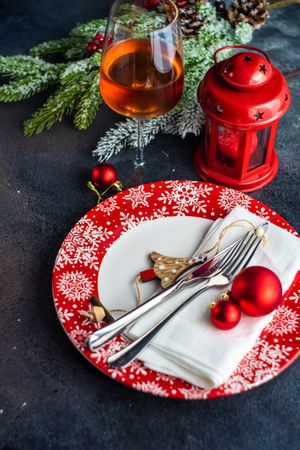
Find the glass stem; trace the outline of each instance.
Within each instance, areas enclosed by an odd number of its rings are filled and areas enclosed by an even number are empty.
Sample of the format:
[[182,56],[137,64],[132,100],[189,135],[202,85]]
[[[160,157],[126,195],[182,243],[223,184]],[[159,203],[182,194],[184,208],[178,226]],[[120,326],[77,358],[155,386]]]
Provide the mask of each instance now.
[[145,162],[144,157],[144,146],[143,133],[144,119],[139,119],[137,120],[137,124],[138,130],[137,128],[138,138],[138,145],[136,153],[135,166],[137,167],[144,166]]

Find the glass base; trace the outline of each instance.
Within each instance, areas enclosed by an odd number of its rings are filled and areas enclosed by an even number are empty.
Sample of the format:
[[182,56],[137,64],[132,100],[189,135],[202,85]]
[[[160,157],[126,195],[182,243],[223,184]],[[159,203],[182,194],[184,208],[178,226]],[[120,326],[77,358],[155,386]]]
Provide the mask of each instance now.
[[158,181],[170,178],[174,170],[172,167],[172,163],[168,153],[156,147],[150,147],[145,147],[145,159],[143,164],[138,164],[135,158],[135,152],[130,159],[132,151],[127,153],[127,160],[123,160],[121,166],[118,170],[120,178],[124,183],[125,185],[130,186],[138,185],[153,181]]

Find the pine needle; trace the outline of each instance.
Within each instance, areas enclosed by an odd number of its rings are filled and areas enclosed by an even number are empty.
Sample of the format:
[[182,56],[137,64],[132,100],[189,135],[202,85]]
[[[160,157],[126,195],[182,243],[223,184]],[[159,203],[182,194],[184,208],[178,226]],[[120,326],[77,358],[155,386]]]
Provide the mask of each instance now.
[[99,87],[99,70],[96,70],[89,75],[85,91],[76,104],[76,111],[74,121],[76,127],[81,130],[87,129],[91,124],[94,118],[99,107],[103,102],[100,94]]
[[73,110],[78,96],[81,90],[81,84],[74,82],[62,87],[49,97],[48,101],[28,120],[24,124],[24,133],[26,136],[30,136],[34,134],[38,134],[44,130],[49,128],[57,121],[61,121],[65,114],[70,114]]

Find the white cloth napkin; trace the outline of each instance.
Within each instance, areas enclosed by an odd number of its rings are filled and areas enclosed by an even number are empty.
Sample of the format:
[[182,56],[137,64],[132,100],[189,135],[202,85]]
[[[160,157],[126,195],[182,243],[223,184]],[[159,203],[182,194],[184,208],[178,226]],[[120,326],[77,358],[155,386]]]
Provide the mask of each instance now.
[[[216,329],[210,322],[208,305],[213,301],[219,298],[220,293],[224,291],[224,287],[210,289],[189,305],[166,326],[155,338],[149,346],[141,353],[139,358],[150,368],[185,380],[197,386],[208,388],[216,387],[224,383],[235,369],[242,358],[252,348],[263,329],[272,318],[273,313],[263,317],[255,318],[243,314],[240,322],[234,329],[225,331]],[[300,266],[300,240],[295,236],[273,224],[269,223],[267,235],[269,244],[265,247],[260,246],[249,265],[261,265],[269,268],[277,274],[281,281],[284,292],[289,288]],[[136,339],[177,305],[199,288],[194,287],[184,290],[168,301],[137,321],[130,330],[128,335]],[[256,225],[263,220],[238,205],[222,220],[214,222],[212,230],[208,230],[208,239],[205,239],[205,250],[209,248],[214,244],[222,229],[233,221],[245,219]],[[225,236],[222,242],[221,250],[246,232],[245,228],[240,227],[231,229]]]

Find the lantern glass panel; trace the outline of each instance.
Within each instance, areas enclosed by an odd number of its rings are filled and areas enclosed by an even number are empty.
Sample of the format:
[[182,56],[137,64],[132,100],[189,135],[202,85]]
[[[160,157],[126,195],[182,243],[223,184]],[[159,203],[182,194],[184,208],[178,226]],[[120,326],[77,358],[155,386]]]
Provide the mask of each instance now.
[[221,126],[218,127],[217,142],[217,150],[216,154],[218,163],[223,166],[234,168],[236,165],[236,161],[238,153],[240,135],[239,131],[234,130]]
[[248,171],[251,171],[264,164],[266,160],[267,153],[271,127],[270,127],[259,130],[253,134],[253,138],[252,140],[255,144],[254,150],[251,152],[249,162]]
[[206,164],[208,161],[208,157],[210,141],[211,133],[211,120],[207,118],[206,121],[205,141],[205,158]]

